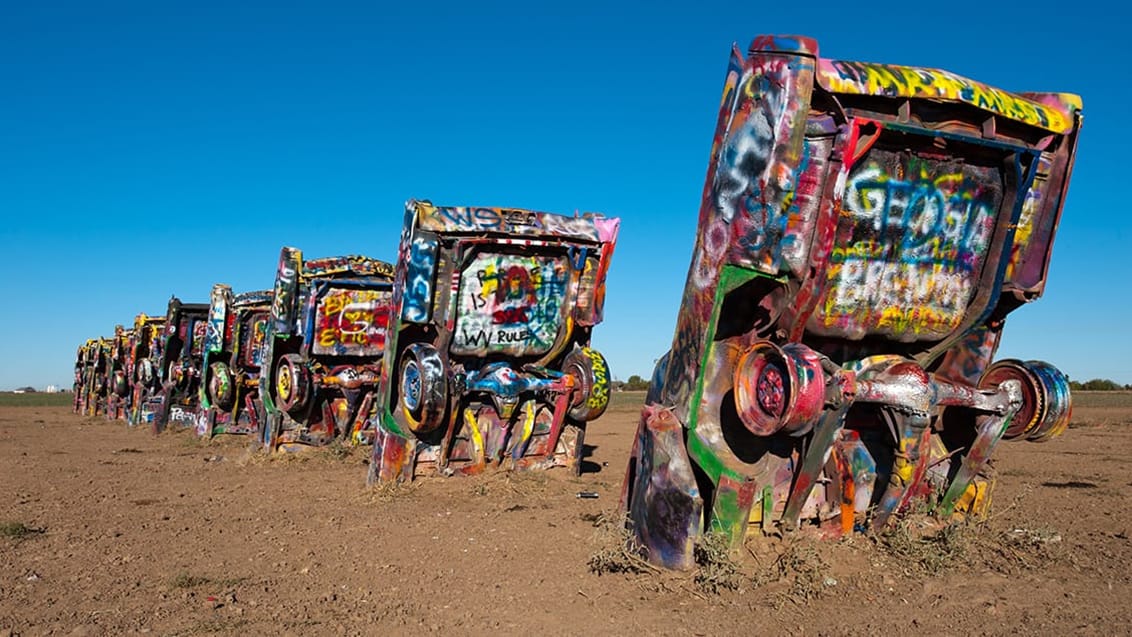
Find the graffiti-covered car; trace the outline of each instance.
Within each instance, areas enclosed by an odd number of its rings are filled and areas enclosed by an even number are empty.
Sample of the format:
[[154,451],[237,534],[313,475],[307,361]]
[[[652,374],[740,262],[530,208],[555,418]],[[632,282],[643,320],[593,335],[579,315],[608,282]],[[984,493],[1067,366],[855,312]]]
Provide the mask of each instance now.
[[247,434],[258,435],[264,419],[262,402],[259,398],[259,379],[272,299],[272,291],[254,291],[233,295],[231,286],[216,283],[211,291],[208,329],[205,341],[199,399],[205,416],[199,423],[201,436],[210,437],[217,434]]
[[160,433],[169,425],[197,428],[202,416],[199,401],[199,390],[205,340],[208,324],[209,304],[199,303],[184,303],[174,295],[168,303],[160,349],[160,380],[158,390],[150,395],[142,409],[151,415],[153,433]]
[[574,216],[501,208],[439,207],[419,200],[407,203],[400,248],[393,311],[397,326],[391,330],[378,406],[373,417],[376,434],[369,478],[371,482],[411,480],[417,475],[475,473],[490,465],[534,469],[561,466],[580,471],[585,425],[602,414],[609,400],[609,371],[603,355],[589,347],[593,327],[602,321],[605,279],[618,233],[619,220],[591,213]]
[[87,393],[91,379],[90,368],[94,359],[94,351],[99,339],[88,339],[77,349],[74,370],[73,399],[73,411],[77,414],[86,414],[86,407],[88,399]]
[[131,394],[129,379],[130,343],[133,337],[133,329],[117,324],[114,334],[109,343],[105,416],[109,420],[126,419],[129,411]]
[[152,422],[153,412],[147,407],[153,403],[152,398],[160,391],[161,377],[161,352],[164,341],[165,316],[149,316],[143,312],[135,316],[129,344],[129,352],[128,375],[130,387],[130,401],[126,422],[131,426]]
[[1010,93],[942,70],[824,59],[810,38],[764,36],[754,40],[746,57],[736,48],[729,64],[711,155],[692,260],[670,350],[657,364],[640,421],[621,500],[651,561],[675,568],[691,566],[693,542],[705,531],[723,533],[737,547],[748,530],[786,530],[809,523],[834,534],[887,526],[912,506],[929,508],[942,520],[985,512],[992,483],[987,461],[999,439],[1046,440],[1065,430],[1071,406],[1067,378],[1046,362],[994,359],[1006,317],[1042,293],[1077,145],[1082,101],[1072,94]]
[[109,385],[109,358],[111,342],[110,338],[102,337],[88,341],[83,368],[82,396],[79,401],[80,413],[87,416],[95,416],[105,413],[107,402],[107,393]]
[[291,451],[327,444],[337,439],[364,443],[373,435],[365,430],[365,416],[371,408],[387,337],[392,289],[393,266],[377,259],[352,255],[303,260],[301,249],[283,247],[274,286],[259,393],[267,417],[262,440],[269,450],[281,449]]

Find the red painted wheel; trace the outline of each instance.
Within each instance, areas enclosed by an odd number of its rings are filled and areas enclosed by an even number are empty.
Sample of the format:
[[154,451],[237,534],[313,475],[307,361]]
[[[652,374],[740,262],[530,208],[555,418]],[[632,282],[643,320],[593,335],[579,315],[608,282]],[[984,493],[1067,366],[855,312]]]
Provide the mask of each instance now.
[[1017,381],[1021,388],[1022,403],[1003,435],[1006,440],[1021,437],[1033,441],[1044,441],[1057,436],[1064,432],[1070,420],[1072,404],[1068,379],[1062,372],[1045,362],[1033,360],[1025,361],[1006,359],[994,363],[985,371],[979,382],[979,388],[995,388],[1007,381]]
[[780,347],[768,341],[758,341],[750,346],[740,357],[734,372],[734,392],[736,407],[740,418],[748,430],[757,435],[766,436],[782,431],[798,436],[808,433],[824,408],[825,376],[817,354],[804,345],[792,343]]

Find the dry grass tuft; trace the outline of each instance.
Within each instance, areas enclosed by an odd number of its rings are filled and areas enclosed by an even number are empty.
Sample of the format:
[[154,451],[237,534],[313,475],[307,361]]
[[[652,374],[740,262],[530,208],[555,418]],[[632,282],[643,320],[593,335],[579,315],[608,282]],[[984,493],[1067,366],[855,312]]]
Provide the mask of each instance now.
[[45,529],[39,529],[28,526],[21,522],[9,521],[0,523],[0,537],[10,538],[16,540],[23,540],[35,535],[44,533]]
[[874,536],[874,540],[879,547],[898,561],[903,567],[905,575],[926,574],[936,574],[964,563],[968,547],[971,543],[975,534],[974,527],[963,523],[953,523],[941,528],[926,527],[916,523],[917,517],[903,518],[895,525]]
[[419,482],[412,482],[393,481],[389,482],[378,482],[371,487],[371,501],[384,502],[389,502],[400,499],[404,499],[412,496],[418,487]]
[[722,533],[710,532],[701,536],[694,548],[694,559],[697,565],[694,581],[698,589],[705,593],[717,594],[723,591],[732,591],[739,590],[743,580],[739,565],[733,558],[728,536]]
[[186,571],[182,571],[172,578],[169,583],[170,587],[176,589],[193,589],[207,586],[211,586],[218,589],[229,589],[246,581],[246,577],[227,578],[217,579],[202,575],[191,574]]
[[474,477],[469,490],[472,496],[480,497],[489,496],[494,497],[517,496],[525,498],[542,498],[546,496],[549,478],[544,471],[519,471],[503,470],[501,471],[490,471]]
[[208,577],[199,575],[193,575],[184,571],[179,573],[170,580],[170,587],[176,589],[188,589],[200,587],[212,583],[212,579]]
[[598,547],[589,560],[590,571],[599,575],[611,573],[659,573],[660,569],[644,560],[644,549],[640,544],[631,529],[631,523],[627,515],[602,513],[591,519],[595,529],[593,543]]
[[788,601],[800,606],[821,596],[827,586],[829,566],[814,546],[807,541],[798,541],[787,546],[779,555],[770,569],[760,574],[755,580],[755,585],[760,586],[781,581],[789,582],[789,589],[780,595],[779,605]]

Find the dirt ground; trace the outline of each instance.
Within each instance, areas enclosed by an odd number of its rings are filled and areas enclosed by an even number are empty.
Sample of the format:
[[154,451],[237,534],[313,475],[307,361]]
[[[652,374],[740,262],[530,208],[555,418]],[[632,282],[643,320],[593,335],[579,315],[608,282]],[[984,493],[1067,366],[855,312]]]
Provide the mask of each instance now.
[[[250,452],[239,437],[202,442],[185,433],[150,434],[118,423],[75,416],[65,407],[2,407],[0,415],[0,635],[239,634],[335,635],[392,633],[655,634],[709,635],[763,632],[870,635],[898,629],[907,634],[1132,634],[1132,512],[1132,397],[1119,404],[1077,406],[1071,431],[1048,444],[1005,442],[996,455],[1000,480],[990,521],[920,540],[909,533],[821,542],[800,534],[784,539],[752,538],[735,565],[717,559],[697,573],[592,572],[591,558],[616,554],[616,533],[596,519],[614,508],[637,414],[631,400],[589,426],[587,472],[578,478],[555,472],[422,480],[403,488],[374,490],[365,486],[364,450],[328,449],[296,457],[269,458]],[[581,491],[597,492],[596,500],[576,497]]]

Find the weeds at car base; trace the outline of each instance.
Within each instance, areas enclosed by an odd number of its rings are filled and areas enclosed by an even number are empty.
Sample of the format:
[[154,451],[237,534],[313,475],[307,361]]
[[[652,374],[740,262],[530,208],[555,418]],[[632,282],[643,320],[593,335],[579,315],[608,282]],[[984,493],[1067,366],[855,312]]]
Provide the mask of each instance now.
[[693,580],[699,590],[705,593],[714,595],[722,592],[739,590],[744,579],[738,563],[734,560],[727,536],[722,533],[704,533],[694,548],[694,557],[697,567]]
[[419,483],[415,482],[389,481],[381,481],[371,487],[371,501],[378,502],[388,502],[409,497],[415,492]]
[[905,575],[936,574],[963,563],[967,548],[973,539],[974,534],[973,527],[962,523],[951,524],[925,533],[922,527],[918,529],[914,518],[906,518],[882,532],[877,534],[873,538],[879,548],[896,559],[903,568]]
[[593,543],[598,547],[589,559],[589,570],[598,575],[616,573],[636,574],[647,573],[661,573],[660,569],[643,559],[643,547],[639,544],[628,523],[628,515],[617,515],[606,513],[583,514],[582,519],[590,522],[594,525]]
[[812,543],[807,541],[791,542],[777,557],[771,567],[756,574],[753,580],[755,587],[761,587],[778,582],[788,582],[789,586],[785,591],[776,594],[776,606],[781,607],[787,602],[802,605],[821,596],[825,588],[831,585],[831,580],[827,575],[830,567]]

